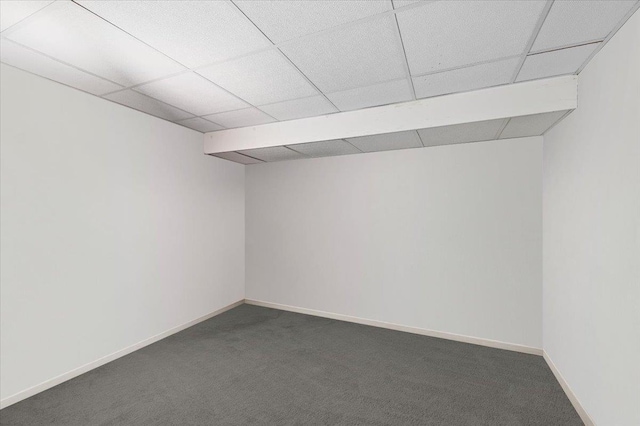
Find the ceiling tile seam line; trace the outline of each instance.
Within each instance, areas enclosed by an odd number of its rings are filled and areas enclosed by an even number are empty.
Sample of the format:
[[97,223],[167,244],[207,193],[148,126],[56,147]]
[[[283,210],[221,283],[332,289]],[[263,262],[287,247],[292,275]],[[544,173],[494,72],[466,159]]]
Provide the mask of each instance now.
[[143,44],[154,51],[159,53],[166,58],[172,61],[181,66],[187,70],[189,69],[189,67],[170,56],[151,45],[123,29],[112,22],[92,11],[84,6],[80,4],[75,0],[69,1],[74,5],[79,7],[103,21],[114,27],[116,29],[124,33]]
[[[191,115],[191,117],[175,121],[168,120],[174,122],[195,118],[199,118],[197,115],[170,104],[158,99],[152,97],[146,94],[136,91],[134,92],[138,94],[157,102],[178,110],[187,114]],[[108,98],[107,97],[109,94],[99,96],[100,98],[117,103],[117,104],[129,106]],[[111,93],[119,93],[120,91],[116,92]],[[130,108],[137,109],[132,107]],[[138,109],[136,110],[143,111]],[[218,123],[213,123],[216,124]]]
[[534,56],[542,54],[555,52],[558,51],[570,49],[587,45],[594,44],[602,43],[606,38],[597,38],[599,39],[594,39],[586,41],[565,45],[560,46],[536,51],[528,53],[527,57],[528,56]]
[[[38,55],[43,56],[56,62],[65,65],[92,76],[104,81],[115,85],[120,87],[124,87],[123,85],[83,69],[74,65],[50,56],[40,51],[5,37],[2,37],[7,41],[20,47],[30,51]],[[125,88],[99,95],[93,94],[94,96],[98,96],[100,97],[110,93],[118,92],[122,90],[127,90]]]
[[294,149],[287,145],[282,145],[283,147],[288,149],[301,155],[306,158],[314,158],[314,157],[307,155]]
[[[275,44],[264,34],[260,28],[256,25],[247,17],[247,18],[273,45],[253,50],[239,55],[216,61],[200,65],[190,68],[161,52],[165,56],[176,62],[185,68],[185,70],[166,76],[139,83],[126,87],[122,90],[130,89],[142,85],[154,82],[190,71],[196,72],[201,69],[210,67],[215,65],[219,65],[253,55],[272,50],[279,50],[280,46],[284,45],[291,44],[301,39],[312,38],[317,35],[325,34],[360,23],[365,23],[378,17],[395,14],[395,10],[390,10],[352,21],[313,33],[304,35]],[[414,4],[406,6],[400,9],[402,11],[424,6],[439,0],[435,0],[428,2],[418,2]],[[109,21],[90,11],[89,12],[104,20],[118,29],[130,35],[130,34],[116,26]],[[240,12],[244,14],[235,3],[231,2]],[[151,46],[144,44],[156,50]]]
[[[405,71],[405,75],[408,81],[409,86],[411,91],[412,99],[416,100],[417,98],[409,66],[405,47],[398,21],[396,13],[393,17],[395,24],[396,31],[394,32],[397,34],[396,38],[398,43],[401,50],[402,57],[403,61],[403,67]],[[393,2],[392,7],[393,9]]]
[[495,63],[521,57],[521,53],[516,55],[511,55],[493,59],[489,59],[485,60],[462,65],[438,70],[425,72],[420,74],[412,75],[412,78],[419,78],[432,75],[453,71],[464,69],[487,64]]
[[414,130],[416,133],[420,142],[422,145],[422,147],[426,147],[426,145],[425,145],[423,140],[417,128],[416,130]]
[[280,56],[285,59],[308,84],[321,96],[334,107],[336,111],[340,111],[334,103],[317,87],[315,83],[313,83],[283,51],[263,32],[261,28],[248,17],[241,8],[237,6],[233,0],[229,0],[236,10],[268,40],[273,46]]
[[336,111],[341,111],[327,96],[324,92],[320,90],[314,82],[300,70],[296,64],[279,48],[276,49],[279,53],[302,77],[306,81],[310,84],[313,89],[317,91],[318,95],[322,96],[328,103],[334,107]]
[[124,87],[124,88],[119,90],[110,92],[102,96],[110,95],[119,92],[129,90],[134,90],[139,87],[144,85],[153,83],[167,79],[191,72],[194,70],[186,69],[180,71],[149,80],[134,84],[134,85]]
[[[234,94],[225,88],[219,85],[211,80],[205,76],[196,72],[195,72],[198,76],[206,80],[215,86],[229,95],[243,102],[251,107],[259,110],[271,118],[275,121],[279,121],[274,117],[267,113],[259,109],[258,107],[244,99]],[[205,114],[205,116],[208,115],[242,110],[243,109],[248,109],[245,107],[227,111],[222,111],[215,113]],[[198,115],[196,116],[202,117],[202,115]]]
[[353,144],[346,138],[342,139],[339,140],[342,140],[357,150],[358,152],[363,153],[365,152],[363,151]]
[[266,161],[249,155],[241,153],[237,151],[228,151],[230,152],[234,152],[239,155],[241,155],[248,158],[258,161],[262,163],[265,163]]
[[[433,3],[438,0],[432,1],[419,1],[413,4],[408,5],[400,9],[393,9],[393,4],[391,9],[386,11],[367,16],[317,31],[312,33],[304,34],[294,38],[285,40],[278,43],[274,43],[274,46],[279,48],[284,45],[293,44],[306,39],[312,38],[351,27],[366,23],[373,20],[381,19],[386,16],[395,15],[398,11],[402,12],[417,8],[423,7]],[[233,0],[229,0],[243,13],[241,8],[234,3]],[[256,26],[262,33],[262,30],[256,25]]]
[[[266,162],[265,161],[251,156],[246,154],[241,153],[237,151],[227,151],[222,153],[207,154],[210,155],[217,156],[216,154],[230,153],[234,153],[244,157],[258,161],[262,163]],[[237,164],[241,164],[243,163],[239,163]],[[227,161],[232,161],[230,160],[229,160]]]
[[635,4],[610,32],[600,44],[594,50],[586,59],[576,72],[577,75],[582,71],[591,60],[608,42],[633,15],[635,13],[640,9],[640,2],[636,2]]
[[511,117],[507,118],[504,118],[495,135],[494,140],[498,140],[502,134],[504,130],[507,126],[511,119]]
[[55,0],[52,0],[51,2],[25,17],[16,22],[3,30],[0,34],[4,35],[5,33],[13,28],[18,25],[24,22],[48,7],[55,3]]
[[545,5],[541,14],[538,19],[538,20],[521,56],[518,64],[515,69],[509,82],[512,83],[516,82],[518,76],[520,72],[523,67],[527,57],[530,52],[547,17],[550,11],[553,6],[554,0],[548,0]]
[[190,120],[198,118],[221,127],[221,129],[203,132],[204,133],[212,132],[213,131],[226,130],[228,129],[224,126],[209,119],[205,118],[203,117],[205,116],[196,116],[188,118],[187,118],[175,121],[172,121],[178,124],[183,121]]

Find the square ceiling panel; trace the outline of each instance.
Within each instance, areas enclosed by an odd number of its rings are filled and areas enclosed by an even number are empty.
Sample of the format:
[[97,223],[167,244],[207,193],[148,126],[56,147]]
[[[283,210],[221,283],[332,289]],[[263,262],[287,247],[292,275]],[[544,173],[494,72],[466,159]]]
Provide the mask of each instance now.
[[11,1],[0,1],[0,31],[3,31],[35,13],[53,2],[53,0],[40,1],[36,0],[23,1],[17,0]]
[[616,1],[612,0],[596,1],[558,1],[554,2],[533,45],[532,51],[537,51],[572,45],[605,38],[625,16],[637,2],[633,1]]
[[307,1],[274,1],[236,0],[235,3],[274,43],[278,43],[305,35],[310,34],[369,16],[391,10],[391,2],[384,0],[353,0],[347,1],[339,0]]
[[386,16],[381,18],[369,20],[355,25],[320,34],[283,45],[281,49],[306,76],[324,93],[340,91],[405,77],[404,60],[393,16]]
[[540,17],[546,1],[440,1],[396,13],[411,73],[415,75],[467,65],[521,54],[523,53]]
[[0,59],[2,62],[41,76],[76,88],[97,95],[112,92],[121,89],[122,87],[114,83],[84,72],[77,69],[54,60],[46,56],[23,47],[6,39],[2,39],[0,43]]
[[535,54],[527,56],[522,68],[519,73],[516,82],[524,81],[549,77],[566,74],[572,74],[576,72],[601,43],[595,43],[593,44],[585,45],[571,48],[567,48],[544,53]]
[[413,78],[414,86],[417,98],[423,98],[484,88],[510,83],[518,66],[520,61],[520,57],[478,65],[458,69],[450,71],[446,71]]
[[8,30],[3,36],[55,58],[125,86],[129,86],[154,79],[183,70],[181,65],[72,2],[64,1],[57,1],[26,20]]
[[418,131],[425,146],[433,146],[462,143],[492,140],[496,139],[497,135],[505,121],[504,119],[484,121],[424,129]]
[[333,105],[322,96],[318,95],[300,99],[296,99],[267,105],[260,106],[260,109],[278,120],[289,120],[322,115],[333,113],[338,111]]
[[215,123],[209,121],[202,118],[197,117],[195,118],[191,118],[177,122],[179,124],[201,132],[210,132],[224,129],[223,127]]
[[167,104],[132,90],[125,90],[104,96],[104,98],[115,102],[147,113],[171,121],[176,121],[191,117],[193,115]]
[[559,111],[547,113],[530,115],[511,118],[500,136],[501,139],[524,137],[541,135],[546,131],[565,115],[567,111]]
[[411,89],[409,83],[406,79],[401,79],[353,89],[327,94],[327,98],[342,111],[347,111],[376,106],[384,105],[412,100],[413,98]]
[[317,91],[279,51],[274,49],[258,53],[197,70],[197,72],[237,96],[254,105],[259,105],[316,95]]
[[248,105],[206,79],[192,72],[188,72],[176,76],[142,85],[135,88],[135,90],[141,92],[198,116],[203,115],[243,108]]
[[347,141],[363,152],[371,152],[423,147],[416,131],[403,131],[405,132],[400,132],[367,136],[347,139]]
[[127,32],[190,68],[224,60],[272,45],[250,21],[235,8],[231,2],[221,1],[90,1],[82,0],[82,5]]
[[263,161],[270,162],[299,159],[306,158],[306,157],[298,152],[294,151],[283,146],[277,146],[275,147],[260,148],[251,150],[237,151],[240,153]]
[[210,155],[227,160],[238,163],[247,165],[252,164],[262,163],[263,161],[253,158],[244,155],[236,152],[224,152],[226,153],[208,154]]
[[233,128],[251,126],[269,123],[276,121],[276,120],[256,108],[246,108],[244,109],[237,110],[211,115],[207,115],[205,118],[221,125],[227,128]]
[[344,155],[360,153],[362,152],[349,143],[343,140],[330,140],[328,141],[323,141],[292,145],[287,147],[310,157],[320,157]]

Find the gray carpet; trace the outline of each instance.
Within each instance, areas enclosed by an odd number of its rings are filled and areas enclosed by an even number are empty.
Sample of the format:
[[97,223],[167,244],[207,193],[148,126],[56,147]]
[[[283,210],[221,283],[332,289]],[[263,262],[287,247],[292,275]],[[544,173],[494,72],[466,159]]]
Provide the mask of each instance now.
[[0,411],[0,425],[233,425],[256,424],[442,425],[583,425],[542,357],[523,354],[247,305],[243,305]]

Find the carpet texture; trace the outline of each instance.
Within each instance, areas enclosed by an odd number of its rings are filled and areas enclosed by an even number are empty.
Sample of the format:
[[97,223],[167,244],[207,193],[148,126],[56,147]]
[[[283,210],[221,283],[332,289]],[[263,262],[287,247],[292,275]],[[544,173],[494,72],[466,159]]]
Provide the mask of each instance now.
[[236,308],[0,411],[0,425],[187,425],[304,424],[383,425],[582,425],[581,421],[541,356],[523,354],[242,304]]

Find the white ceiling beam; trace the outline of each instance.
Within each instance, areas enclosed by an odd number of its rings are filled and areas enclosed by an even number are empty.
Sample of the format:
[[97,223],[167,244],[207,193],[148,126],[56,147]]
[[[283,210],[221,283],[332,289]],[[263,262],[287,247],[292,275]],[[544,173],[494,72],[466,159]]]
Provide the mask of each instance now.
[[577,108],[577,76],[572,75],[508,85],[469,92],[431,98],[359,110],[248,127],[211,132],[204,135],[204,153],[210,154],[233,151],[355,137],[444,126],[573,109]]

